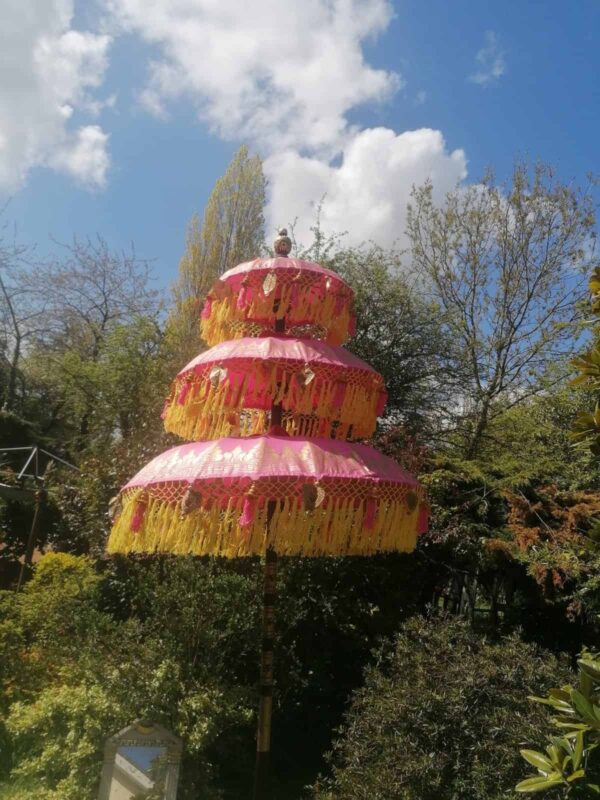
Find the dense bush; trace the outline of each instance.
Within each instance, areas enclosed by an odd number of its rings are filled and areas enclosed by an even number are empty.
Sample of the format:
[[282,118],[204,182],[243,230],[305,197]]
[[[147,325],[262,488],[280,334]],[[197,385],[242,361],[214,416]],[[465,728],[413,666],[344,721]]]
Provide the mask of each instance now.
[[356,693],[331,755],[332,777],[321,781],[314,794],[321,800],[495,800],[511,797],[515,782],[526,773],[518,748],[536,742],[547,726],[546,713],[526,700],[528,694],[544,692],[564,670],[551,655],[510,636],[491,642],[455,618],[426,619],[418,616],[406,623],[389,652],[380,651],[378,662],[367,670],[365,686]]

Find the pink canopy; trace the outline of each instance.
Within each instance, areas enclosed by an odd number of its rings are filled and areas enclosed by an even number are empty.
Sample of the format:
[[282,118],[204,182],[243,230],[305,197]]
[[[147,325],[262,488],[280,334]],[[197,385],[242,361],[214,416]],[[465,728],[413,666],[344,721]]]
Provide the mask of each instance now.
[[346,438],[367,438],[372,435],[387,398],[382,377],[367,364],[342,348],[314,340],[267,336],[222,342],[195,358],[177,376],[163,410],[166,430],[188,439],[214,438],[221,436],[266,433],[271,425],[270,411],[274,401],[280,403],[283,414],[281,421],[286,432],[292,435]]
[[334,366],[350,370],[354,369],[364,372],[381,381],[381,376],[368,364],[344,348],[328,344],[318,340],[309,340],[280,335],[276,336],[265,335],[261,337],[247,337],[235,340],[224,341],[203,352],[192,360],[178,373],[178,378],[193,372],[201,372],[209,365],[226,361],[245,360],[275,360],[296,361],[306,364],[317,364],[325,366]]
[[343,293],[352,296],[352,291],[337,273],[324,267],[317,263],[290,257],[277,257],[273,258],[258,258],[240,264],[228,270],[219,279],[229,284],[235,289],[239,289],[243,282],[247,278],[250,271],[258,277],[259,273],[267,273],[276,270],[283,274],[288,273],[292,278],[299,274],[302,280],[307,278],[317,285],[326,284],[328,278],[330,282],[326,287],[336,293]]
[[284,436],[265,435],[242,438],[224,438],[212,441],[188,443],[171,449],[154,458],[125,485],[124,491],[137,487],[151,487],[159,484],[180,483],[201,487],[204,481],[238,481],[242,479],[254,482],[272,478],[305,480],[342,479],[346,485],[348,481],[357,480],[366,486],[382,483],[400,487],[418,487],[417,480],[399,466],[397,462],[367,445],[326,439],[298,440]]

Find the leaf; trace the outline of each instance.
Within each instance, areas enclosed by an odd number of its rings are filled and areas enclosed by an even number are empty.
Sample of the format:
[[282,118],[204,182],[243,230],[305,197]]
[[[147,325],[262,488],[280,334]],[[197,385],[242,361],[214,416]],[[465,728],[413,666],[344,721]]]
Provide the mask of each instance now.
[[571,699],[573,704],[579,715],[588,721],[595,721],[592,704],[577,690],[573,690],[571,694]]
[[581,659],[577,662],[580,669],[587,675],[595,681],[600,682],[600,663],[594,661],[590,661],[585,659]]
[[556,768],[560,769],[562,765],[560,756],[560,752],[559,748],[555,745],[551,743],[546,749],[552,763]]
[[547,777],[541,776],[532,777],[522,781],[515,787],[515,791],[522,793],[530,793],[542,791],[555,787],[563,782],[560,773],[553,773]]
[[537,751],[522,749],[520,752],[522,757],[532,765],[546,774],[552,772],[553,768],[552,764],[548,758],[543,754]]
[[570,698],[570,693],[563,689],[554,688],[549,690],[549,696],[553,698],[564,702],[569,704]]
[[574,782],[574,781],[579,779],[580,778],[585,777],[585,770],[581,769],[573,773],[567,778],[568,782]]

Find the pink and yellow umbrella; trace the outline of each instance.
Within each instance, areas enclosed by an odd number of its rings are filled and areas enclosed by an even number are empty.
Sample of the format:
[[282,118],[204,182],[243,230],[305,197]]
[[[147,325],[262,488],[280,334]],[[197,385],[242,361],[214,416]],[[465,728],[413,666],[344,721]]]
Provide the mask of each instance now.
[[414,550],[417,535],[427,527],[427,506],[421,485],[395,462],[367,445],[351,441],[371,435],[386,400],[381,375],[337,345],[353,333],[353,292],[338,275],[314,263],[287,258],[292,244],[283,230],[275,243],[276,259],[256,259],[229,270],[214,284],[202,314],[201,329],[212,349],[198,356],[178,374],[163,413],[166,429],[187,438],[206,440],[178,446],[156,457],[122,488],[107,549],[112,553],[161,553],[265,557],[263,636],[254,800],[266,798],[272,702],[275,580],[277,556],[368,555],[381,552]]
[[295,436],[349,438],[368,438],[374,433],[377,418],[383,411],[387,397],[382,377],[367,364],[344,349],[324,342],[274,336],[260,338],[245,338],[220,343],[191,361],[177,376],[163,412],[166,430],[193,441],[211,436],[248,435],[268,432],[270,425],[270,414],[273,403],[281,405],[283,429]]

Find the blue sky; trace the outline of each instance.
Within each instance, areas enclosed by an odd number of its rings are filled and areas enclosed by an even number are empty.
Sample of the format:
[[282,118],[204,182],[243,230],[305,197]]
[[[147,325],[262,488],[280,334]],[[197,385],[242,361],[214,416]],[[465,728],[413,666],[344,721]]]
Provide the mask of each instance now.
[[506,178],[515,156],[538,157],[555,165],[563,178],[584,182],[587,171],[600,172],[599,52],[600,4],[592,0],[503,2],[387,0],[254,0],[250,15],[240,0],[100,0],[94,3],[69,0],[0,0],[4,27],[0,42],[9,56],[0,72],[0,196],[9,202],[3,216],[44,256],[56,250],[52,240],[99,233],[117,248],[134,241],[138,254],[153,260],[159,281],[166,286],[175,276],[188,221],[194,211],[201,213],[210,191],[240,143],[245,142],[264,156],[273,192],[267,215],[269,227],[299,216],[301,233],[311,223],[312,203],[326,192],[325,220],[329,228],[347,229],[356,242],[371,236],[386,245],[402,233],[405,203],[411,184],[432,175],[441,193],[460,180],[476,180],[488,164]]

